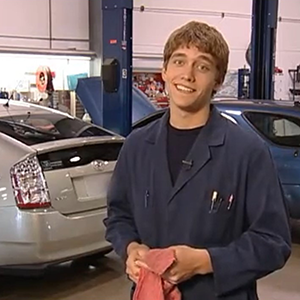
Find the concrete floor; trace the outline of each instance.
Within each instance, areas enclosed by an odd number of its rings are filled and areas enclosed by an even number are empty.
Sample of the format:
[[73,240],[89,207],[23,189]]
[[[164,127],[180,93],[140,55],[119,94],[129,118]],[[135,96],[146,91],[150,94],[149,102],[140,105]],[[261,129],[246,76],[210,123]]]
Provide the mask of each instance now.
[[[47,271],[45,275],[37,277],[22,277],[0,276],[0,300],[81,300],[85,299],[88,300],[114,300],[118,299],[129,300],[129,290],[130,284],[124,275],[122,266],[114,254],[110,254],[105,258],[99,261],[97,266],[91,267],[66,264]],[[292,256],[284,269],[273,274],[259,282],[259,292],[261,300],[300,300],[300,294],[300,224],[295,224],[293,230],[293,234],[294,240]]]

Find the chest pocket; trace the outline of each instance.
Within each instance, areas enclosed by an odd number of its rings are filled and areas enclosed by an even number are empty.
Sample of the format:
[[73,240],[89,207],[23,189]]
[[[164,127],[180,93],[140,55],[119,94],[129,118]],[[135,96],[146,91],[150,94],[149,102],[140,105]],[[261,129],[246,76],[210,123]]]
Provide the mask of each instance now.
[[197,198],[198,207],[193,216],[194,220],[194,224],[200,224],[201,228],[195,226],[191,229],[193,233],[193,239],[200,242],[201,245],[210,246],[223,244],[227,244],[232,238],[232,229],[235,225],[235,218],[237,206],[236,203],[238,201],[237,197],[237,182],[232,170],[227,162],[224,162],[223,165],[217,164],[219,167],[215,174],[213,172],[215,169],[214,164],[208,167],[210,172],[199,173],[199,179],[198,186],[194,189],[201,190],[199,193],[201,198]]

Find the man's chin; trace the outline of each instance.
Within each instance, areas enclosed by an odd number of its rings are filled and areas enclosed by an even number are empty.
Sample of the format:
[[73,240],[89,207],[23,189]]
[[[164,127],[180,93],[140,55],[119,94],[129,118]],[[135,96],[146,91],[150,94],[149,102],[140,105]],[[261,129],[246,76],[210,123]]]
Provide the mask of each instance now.
[[192,104],[188,104],[184,103],[186,104],[176,104],[177,108],[182,111],[188,113],[195,113],[199,111],[204,106],[199,106],[199,103],[198,105]]
[[173,106],[174,106],[178,109],[184,112],[190,113],[194,113],[198,112],[208,106],[210,106],[210,100],[207,100],[203,99],[203,101],[181,101],[173,101],[173,104],[171,100],[170,103],[171,108]]

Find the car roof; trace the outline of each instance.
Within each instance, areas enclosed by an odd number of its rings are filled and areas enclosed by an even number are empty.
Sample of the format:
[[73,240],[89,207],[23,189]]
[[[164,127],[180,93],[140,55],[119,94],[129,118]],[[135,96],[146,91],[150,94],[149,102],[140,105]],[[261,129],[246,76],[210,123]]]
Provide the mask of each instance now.
[[11,100],[9,100],[9,107],[5,105],[8,101],[7,99],[0,99],[0,118],[3,117],[8,117],[11,115],[25,115],[29,112],[32,114],[40,114],[55,113],[63,115],[68,116],[66,113],[43,106],[40,105],[27,102]]
[[[252,110],[250,111],[270,112],[277,113],[300,114],[300,107],[299,103],[287,100],[262,100],[242,99],[240,100],[232,98],[219,98],[211,100],[216,107],[222,111],[227,112],[234,112],[235,110],[243,112]],[[133,128],[141,127],[148,123],[149,118],[154,120],[160,118],[163,114],[168,108],[160,108],[155,112],[148,115],[139,120],[133,124]]]
[[211,102],[217,103],[233,105],[234,104],[235,105],[250,106],[257,105],[262,106],[260,105],[273,106],[295,106],[296,102],[288,100],[268,100],[256,99],[258,100],[252,99],[244,99],[224,98],[216,98]]
[[[216,106],[226,109],[228,107],[243,111],[250,109],[269,111],[275,111],[273,110],[300,112],[300,104],[297,102],[286,100],[263,100],[241,99],[242,100],[231,98],[217,98],[212,101]],[[0,99],[0,117],[8,117],[11,115],[25,115],[29,112],[32,114],[43,114],[52,113],[61,114],[66,116],[70,116],[62,111],[52,109],[47,107],[32,103],[28,102],[9,100],[9,107],[4,106],[8,101],[7,99]]]
[[250,110],[256,110],[268,112],[287,112],[300,113],[300,106],[299,102],[287,100],[260,100],[244,99],[240,100],[234,99],[215,99],[211,102],[214,103],[217,107],[225,109],[229,107],[235,109],[243,111]]

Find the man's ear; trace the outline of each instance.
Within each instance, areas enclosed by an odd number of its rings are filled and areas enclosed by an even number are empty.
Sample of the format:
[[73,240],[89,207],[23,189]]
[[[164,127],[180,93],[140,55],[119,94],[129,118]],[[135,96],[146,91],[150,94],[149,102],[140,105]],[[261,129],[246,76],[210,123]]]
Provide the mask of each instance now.
[[223,84],[216,81],[213,91],[216,93],[218,92],[222,85]]
[[165,82],[166,80],[166,68],[164,67],[163,66],[161,74],[162,76],[163,81]]

